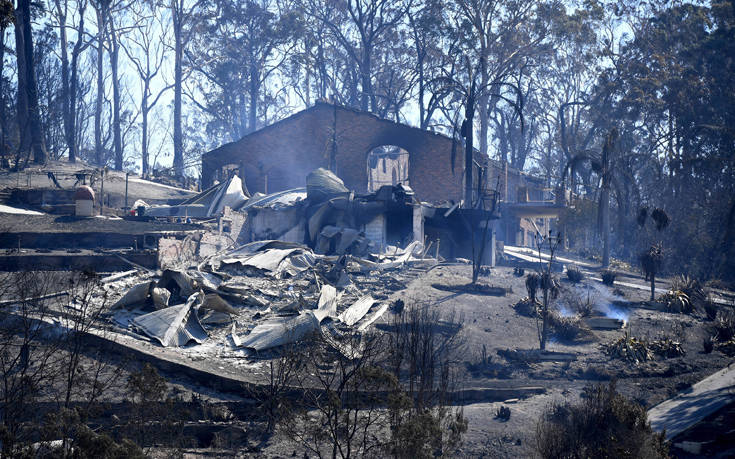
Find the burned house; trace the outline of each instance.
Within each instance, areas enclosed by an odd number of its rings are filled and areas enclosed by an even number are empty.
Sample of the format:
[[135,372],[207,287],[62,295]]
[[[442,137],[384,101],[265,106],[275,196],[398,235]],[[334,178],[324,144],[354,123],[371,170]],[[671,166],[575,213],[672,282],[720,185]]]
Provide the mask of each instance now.
[[[305,178],[312,171],[321,167],[332,171],[343,180],[346,187],[358,193],[368,192],[370,163],[379,160],[381,172],[385,160],[387,177],[392,177],[395,166],[396,179],[406,177],[419,200],[426,202],[440,202],[459,201],[462,197],[464,161],[461,144],[448,137],[380,118],[372,114],[335,105],[320,102],[309,108],[250,134],[235,142],[226,144],[202,156],[202,182],[204,187],[210,187],[216,179],[225,179],[224,172],[235,167],[251,193],[261,192],[266,194],[305,186]],[[474,161],[484,166],[487,162],[477,153]],[[393,154],[396,149],[385,147],[397,147],[407,153]],[[407,160],[391,159],[391,156],[402,157],[407,155]],[[398,170],[398,163],[409,165]]]
[[[319,168],[329,169],[344,182],[345,188],[359,195],[390,193],[394,190],[410,190],[412,203],[401,211],[394,209],[365,223],[361,229],[379,244],[404,245],[412,239],[430,241],[444,239],[442,251],[447,257],[467,256],[461,232],[467,230],[467,222],[457,217],[470,206],[462,205],[465,166],[462,143],[446,136],[380,118],[372,114],[322,102],[207,153],[202,156],[202,183],[205,188],[236,174],[242,179],[246,192],[263,194],[303,192],[308,174]],[[557,218],[564,207],[564,202],[542,187],[542,183],[504,164],[482,156],[475,150],[474,159],[474,178],[478,186],[473,197],[474,207],[489,210],[492,199],[498,205],[492,218],[492,228],[498,239],[512,245],[530,245],[533,232],[548,231],[551,219]]]

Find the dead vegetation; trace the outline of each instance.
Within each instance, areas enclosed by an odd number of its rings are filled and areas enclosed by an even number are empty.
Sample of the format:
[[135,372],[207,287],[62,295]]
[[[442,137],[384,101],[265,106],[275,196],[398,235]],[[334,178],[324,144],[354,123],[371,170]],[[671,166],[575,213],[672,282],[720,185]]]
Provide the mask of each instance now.
[[685,294],[689,300],[692,306],[696,308],[702,306],[707,299],[707,292],[702,284],[698,280],[686,275],[681,274],[674,277],[672,281],[670,290],[677,292],[681,292]]
[[609,458],[668,458],[668,447],[664,435],[653,432],[647,420],[646,409],[617,392],[615,382],[605,385],[599,385],[586,388],[581,399],[578,403],[565,402],[552,404],[542,416],[536,427],[536,449],[542,458],[586,458],[590,457]]
[[718,350],[729,356],[735,355],[735,312],[729,310],[727,311],[721,310],[717,312],[714,322],[711,327],[710,335],[714,346]]
[[536,317],[539,313],[539,303],[534,301],[529,297],[524,297],[514,304],[513,307],[518,314],[527,317]]
[[612,358],[619,359],[633,363],[638,363],[651,360],[655,357],[645,341],[631,336],[626,331],[624,336],[607,344],[603,345],[605,353]]
[[732,311],[719,310],[717,314],[714,322],[712,325],[713,337],[719,342],[725,342],[735,338],[735,313]]
[[685,355],[685,351],[682,347],[681,342],[675,340],[669,337],[663,337],[663,338],[650,342],[649,346],[654,353],[665,358],[673,358]]
[[555,337],[562,342],[571,343],[588,340],[593,336],[588,327],[585,326],[579,316],[575,315],[569,316],[564,316],[554,310],[549,316],[549,323]]
[[617,274],[617,272],[613,270],[607,269],[605,269],[601,271],[601,277],[603,284],[609,287],[613,287]]
[[592,290],[588,288],[583,292],[578,291],[577,289],[563,288],[557,301],[557,304],[580,317],[581,318],[592,316],[595,311],[594,298],[592,294]]
[[650,340],[631,337],[626,330],[624,336],[607,344],[603,345],[606,354],[612,358],[626,361],[632,363],[637,364],[652,360],[657,355],[665,359],[679,357],[686,354],[682,346],[682,335],[676,337],[660,334],[656,339]]
[[690,314],[694,311],[694,306],[688,295],[682,291],[678,290],[672,290],[659,297],[658,301],[664,304],[667,310],[667,311],[675,313]]
[[507,364],[502,362],[497,362],[493,360],[492,356],[488,354],[487,347],[483,345],[480,355],[472,362],[467,362],[466,365],[467,369],[472,376],[477,377],[483,377],[499,379],[507,379],[511,378],[514,370],[513,366]]
[[502,405],[496,410],[496,419],[498,419],[502,421],[507,421],[509,420],[511,415],[511,411],[509,407]]
[[567,279],[571,282],[575,284],[579,283],[585,278],[584,274],[578,267],[574,266],[567,267],[566,273]]
[[[571,343],[588,340],[593,336],[588,327],[584,325],[581,319],[592,315],[594,308],[589,295],[584,299],[578,292],[560,286],[556,281],[545,281],[553,285],[548,286],[550,292],[549,297],[556,299],[557,309],[548,310],[548,326],[555,338],[562,342]],[[512,306],[518,314],[525,317],[542,318],[543,304],[537,301],[533,301],[530,296],[522,298]],[[534,288],[539,289],[541,284],[550,277],[532,273],[527,276],[526,285],[529,295],[536,295]]]
[[[258,398],[267,415],[269,432],[276,426],[285,434],[312,454],[320,457],[324,454],[343,458],[381,455],[386,454],[395,457],[431,457],[449,455],[460,445],[468,424],[460,408],[452,408],[458,365],[461,360],[457,354],[463,346],[461,319],[451,314],[443,315],[420,304],[410,303],[396,311],[387,333],[347,333],[335,338],[315,332],[297,346],[288,347],[270,367],[270,383]],[[301,395],[294,399],[287,394],[292,387]]]
[[661,244],[653,244],[645,251],[640,256],[640,261],[645,277],[646,281],[650,281],[650,285],[651,291],[650,300],[654,302],[655,296],[655,282],[656,276],[662,269],[664,254],[663,248]]

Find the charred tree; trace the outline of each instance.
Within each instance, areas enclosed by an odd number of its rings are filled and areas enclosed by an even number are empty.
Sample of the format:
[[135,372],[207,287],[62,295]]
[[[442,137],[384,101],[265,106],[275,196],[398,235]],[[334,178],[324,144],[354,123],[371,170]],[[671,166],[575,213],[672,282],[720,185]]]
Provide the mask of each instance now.
[[34,163],[41,164],[45,163],[48,158],[44,143],[43,133],[41,127],[36,76],[34,65],[31,21],[30,14],[30,0],[20,0],[15,12],[15,22],[16,52],[18,64],[18,123],[21,134],[21,140],[19,152],[26,153],[28,159],[32,154]]
[[461,133],[465,140],[465,190],[464,195],[465,203],[465,207],[469,208],[472,206],[473,184],[473,125],[475,106],[475,98],[476,88],[473,80],[466,98],[465,113],[465,118],[462,124]]
[[62,112],[64,135],[65,142],[68,150],[68,161],[74,164],[78,155],[77,134],[77,110],[79,78],[78,77],[79,59],[83,51],[88,47],[90,42],[84,40],[85,32],[85,13],[87,5],[87,1],[79,1],[77,5],[79,21],[75,31],[77,38],[71,50],[71,57],[69,57],[67,28],[69,27],[68,18],[68,1],[55,0],[54,5],[58,23],[60,44],[62,99]]
[[97,0],[92,3],[96,13],[97,27],[96,46],[97,50],[96,61],[96,93],[94,113],[94,141],[95,163],[98,166],[102,166],[104,161],[103,148],[104,148],[102,134],[102,115],[104,99],[104,72],[103,63],[105,36],[109,14],[110,0]]
[[0,128],[1,132],[0,137],[0,168],[6,167],[7,161],[6,155],[7,153],[7,129],[4,87],[4,80],[2,77],[4,69],[5,45],[5,32],[8,27],[13,24],[14,14],[12,2],[8,0],[4,0],[0,2]]
[[124,154],[122,140],[120,112],[121,112],[121,103],[119,69],[119,60],[120,48],[119,33],[111,17],[108,25],[109,29],[108,39],[109,41],[109,58],[112,77],[113,103],[112,109],[113,121],[112,127],[113,131],[114,165],[115,170],[122,171]]
[[173,145],[174,149],[173,166],[175,176],[179,178],[184,177],[184,139],[182,127],[182,96],[184,75],[183,68],[184,49],[187,45],[191,36],[191,28],[186,28],[187,23],[191,21],[194,11],[201,2],[197,1],[187,10],[183,0],[170,0],[168,4],[172,19],[172,27],[174,42],[173,50],[174,54],[174,80],[173,87],[174,91],[173,122]]

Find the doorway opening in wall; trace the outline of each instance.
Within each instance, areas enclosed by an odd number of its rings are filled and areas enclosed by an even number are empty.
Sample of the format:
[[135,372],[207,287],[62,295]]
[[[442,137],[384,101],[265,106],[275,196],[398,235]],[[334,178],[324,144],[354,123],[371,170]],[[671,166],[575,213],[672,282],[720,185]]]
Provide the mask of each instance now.
[[391,145],[384,145],[372,149],[367,156],[368,192],[374,192],[384,185],[396,185],[400,183],[405,185],[410,186],[408,178],[409,158],[409,152],[397,146]]

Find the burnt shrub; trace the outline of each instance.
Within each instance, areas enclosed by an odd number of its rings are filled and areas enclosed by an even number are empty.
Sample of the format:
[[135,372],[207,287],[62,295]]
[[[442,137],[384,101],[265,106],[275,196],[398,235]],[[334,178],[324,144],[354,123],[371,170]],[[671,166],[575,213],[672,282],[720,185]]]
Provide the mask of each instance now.
[[706,336],[703,341],[703,345],[704,353],[708,354],[713,352],[714,346],[714,341],[712,337],[710,336]]
[[664,303],[668,311],[674,313],[690,314],[694,312],[694,304],[688,295],[682,291],[678,290],[672,290],[658,297],[658,301]]
[[579,369],[577,373],[581,379],[591,380],[598,381],[608,381],[613,379],[613,374],[611,371],[600,365],[590,365],[583,370]]
[[554,312],[549,314],[549,323],[555,337],[561,341],[566,342],[572,342],[584,339],[589,337],[591,333],[587,327],[585,327],[579,317],[575,316],[563,316],[558,313]]
[[531,273],[526,276],[525,285],[527,290],[528,296],[532,303],[535,303],[538,290],[541,286],[541,276],[536,273]]
[[719,309],[716,303],[708,299],[703,305],[703,309],[705,313],[707,319],[711,321],[715,320],[717,313]]
[[536,427],[536,448],[541,457],[546,458],[668,458],[668,447],[664,435],[653,432],[647,418],[646,410],[642,406],[618,393],[614,381],[606,385],[598,385],[586,388],[580,401],[575,404],[568,402],[552,404],[541,417]]
[[601,278],[604,285],[609,286],[613,286],[617,273],[612,270],[606,269],[601,272]]
[[537,317],[539,314],[539,303],[532,301],[529,297],[524,297],[512,306],[518,314],[527,317]]
[[716,341],[722,342],[726,342],[735,337],[735,312],[721,310],[717,312],[712,328],[713,334]]
[[570,266],[572,267],[567,268],[566,274],[569,281],[573,283],[577,283],[581,282],[584,278],[584,275],[581,270],[575,266]]
[[503,421],[507,421],[510,419],[511,413],[510,408],[503,405],[501,405],[496,411],[496,418]]
[[702,285],[698,280],[686,275],[678,275],[673,280],[671,286],[671,291],[680,291],[687,295],[693,307],[698,307],[704,304],[707,299],[707,293]]
[[563,289],[560,295],[558,302],[563,305],[566,305],[568,309],[572,311],[580,317],[590,317],[595,311],[595,307],[594,303],[595,299],[591,294],[591,290],[587,289],[586,294],[582,293],[575,289]]

